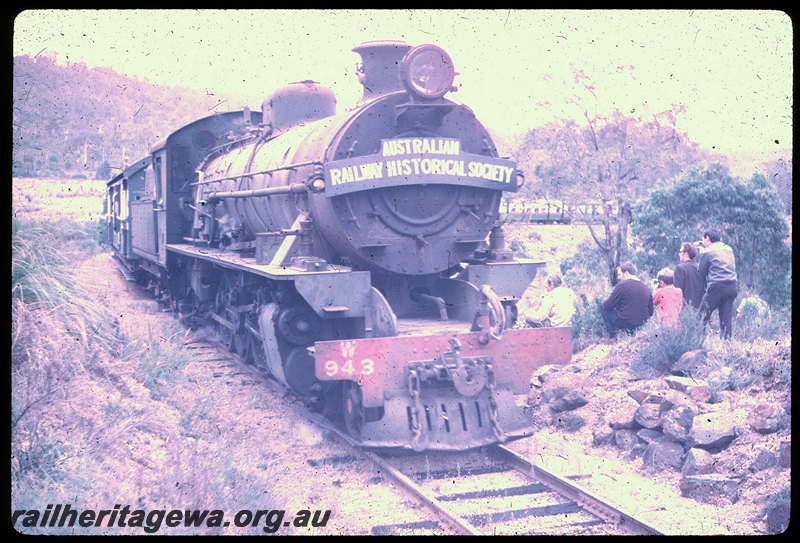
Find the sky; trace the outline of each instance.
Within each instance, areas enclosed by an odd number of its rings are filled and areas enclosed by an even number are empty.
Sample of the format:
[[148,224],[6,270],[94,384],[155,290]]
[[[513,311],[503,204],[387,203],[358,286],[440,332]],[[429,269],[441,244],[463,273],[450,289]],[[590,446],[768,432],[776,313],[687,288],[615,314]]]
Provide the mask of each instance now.
[[[57,54],[59,64],[84,62],[90,67],[103,67],[156,84],[186,87],[241,100],[228,109],[239,109],[243,104],[257,110],[269,92],[290,82],[312,79],[335,90],[339,109],[353,106],[362,93],[354,72],[360,57],[350,49],[367,40],[402,40],[412,45],[434,43],[449,52],[455,66],[457,92],[450,97],[471,107],[481,121],[498,135],[513,136],[557,118],[583,119],[584,114],[606,116],[616,109],[628,115],[645,118],[668,109],[680,110],[677,127],[701,146],[722,153],[761,153],[792,148],[793,60],[793,33],[790,17],[781,11],[761,10],[37,10],[21,12],[14,21],[13,55]],[[576,82],[575,72],[586,76]]]

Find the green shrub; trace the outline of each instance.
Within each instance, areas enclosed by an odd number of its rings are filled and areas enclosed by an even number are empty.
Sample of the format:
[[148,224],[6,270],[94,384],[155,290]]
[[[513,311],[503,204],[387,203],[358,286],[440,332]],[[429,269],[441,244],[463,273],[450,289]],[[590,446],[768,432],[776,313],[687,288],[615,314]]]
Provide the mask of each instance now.
[[580,293],[576,305],[576,311],[572,320],[573,353],[580,351],[592,344],[597,343],[598,339],[607,336],[602,318],[597,307],[597,298],[590,299],[586,294]]
[[148,324],[146,330],[134,337],[129,338],[119,355],[121,360],[137,365],[137,373],[144,386],[150,390],[151,397],[156,400],[163,400],[178,384],[186,379],[184,371],[186,367],[191,361],[191,354],[183,347],[186,333],[177,322],[172,322],[166,328],[155,331]]
[[790,337],[788,334],[781,340],[757,338],[751,341],[743,342],[734,338],[730,340],[723,340],[715,336],[706,337],[706,349],[717,364],[730,370],[725,388],[729,390],[740,390],[749,386],[759,380],[770,379],[774,385],[791,386],[791,356]]
[[746,313],[734,319],[733,326],[733,338],[743,342],[751,342],[759,338],[768,339],[778,339],[790,333],[791,327],[791,321],[790,312],[772,311],[769,319],[765,320],[749,315]]
[[634,356],[631,363],[631,371],[639,378],[649,378],[668,373],[684,353],[701,348],[704,340],[704,329],[698,313],[690,307],[686,307],[680,313],[678,327],[660,325],[655,318],[651,318],[636,334],[633,343]]

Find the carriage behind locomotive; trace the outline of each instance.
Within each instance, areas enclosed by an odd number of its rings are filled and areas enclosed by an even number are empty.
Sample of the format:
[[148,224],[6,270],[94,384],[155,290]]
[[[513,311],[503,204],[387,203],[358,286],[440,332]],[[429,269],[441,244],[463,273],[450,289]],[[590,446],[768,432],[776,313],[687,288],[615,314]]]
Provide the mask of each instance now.
[[369,42],[353,49],[363,58],[359,76],[365,93],[354,109],[336,115],[334,93],[309,80],[273,92],[258,112],[247,110],[211,115],[181,128],[108,182],[108,236],[123,273],[145,285],[190,326],[213,326],[219,341],[315,405],[339,407],[348,432],[366,445],[423,449],[463,449],[531,434],[531,421],[519,399],[527,393],[530,374],[540,365],[567,362],[571,355],[570,329],[512,329],[517,302],[543,263],[517,259],[506,249],[498,211],[502,193],[517,191],[524,179],[512,161],[499,157],[489,134],[470,109],[443,97],[453,89],[454,68],[446,52],[430,44],[413,48],[403,42]]

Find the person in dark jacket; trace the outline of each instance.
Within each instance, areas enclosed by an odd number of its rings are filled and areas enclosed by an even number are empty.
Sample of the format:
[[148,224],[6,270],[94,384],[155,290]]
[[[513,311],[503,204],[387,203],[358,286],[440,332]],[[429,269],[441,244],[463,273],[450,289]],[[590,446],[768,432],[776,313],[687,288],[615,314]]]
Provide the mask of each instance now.
[[698,265],[695,259],[698,253],[698,249],[691,243],[686,242],[682,244],[679,254],[679,258],[680,262],[677,266],[674,272],[674,285],[682,291],[684,303],[692,304],[690,305],[698,310],[704,293],[704,283],[699,271]]
[[712,228],[705,231],[703,237],[703,244],[705,248],[700,255],[698,269],[706,284],[706,290],[701,302],[700,310],[703,316],[704,325],[707,325],[714,311],[718,309],[720,324],[720,338],[729,339],[732,333],[733,303],[738,294],[738,279],[736,271],[735,257],[731,248],[720,241],[721,237],[718,230]]
[[603,318],[606,329],[611,337],[615,338],[619,330],[626,331],[632,333],[647,321],[654,311],[652,292],[636,275],[636,269],[634,265],[628,262],[621,265],[617,270],[617,274],[620,280],[606,300],[601,303],[598,301],[600,312]]

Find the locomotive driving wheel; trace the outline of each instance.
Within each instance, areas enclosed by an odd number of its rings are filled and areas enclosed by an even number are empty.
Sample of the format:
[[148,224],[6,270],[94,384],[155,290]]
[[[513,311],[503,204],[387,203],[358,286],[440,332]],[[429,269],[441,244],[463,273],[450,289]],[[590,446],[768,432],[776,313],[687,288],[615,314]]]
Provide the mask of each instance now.
[[354,382],[350,381],[344,381],[342,387],[342,411],[344,427],[348,435],[358,440],[361,440],[361,433],[365,419],[365,415],[362,400],[362,395],[360,387]]

